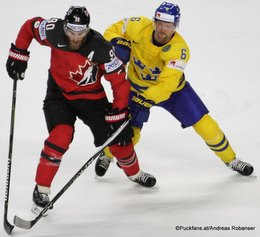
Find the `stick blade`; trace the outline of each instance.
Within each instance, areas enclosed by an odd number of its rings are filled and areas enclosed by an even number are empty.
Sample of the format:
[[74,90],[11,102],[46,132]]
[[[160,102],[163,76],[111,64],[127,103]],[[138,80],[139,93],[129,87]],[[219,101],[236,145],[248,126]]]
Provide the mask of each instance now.
[[9,223],[7,219],[4,219],[4,228],[6,232],[6,233],[10,235],[14,227],[14,226]]
[[28,221],[21,218],[15,215],[14,218],[14,225],[20,228],[25,229],[31,229],[34,224],[33,221]]

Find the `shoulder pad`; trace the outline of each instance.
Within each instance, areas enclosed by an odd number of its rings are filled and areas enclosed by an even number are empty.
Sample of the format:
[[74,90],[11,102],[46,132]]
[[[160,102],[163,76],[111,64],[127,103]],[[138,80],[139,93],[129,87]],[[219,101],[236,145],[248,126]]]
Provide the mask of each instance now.
[[164,61],[167,61],[173,59],[179,59],[188,62],[190,57],[189,47],[188,46],[183,38],[176,32],[175,31],[175,35],[170,42],[163,46],[161,51],[161,55]]
[[111,59],[114,55],[114,54],[111,43],[110,43],[104,39],[102,35],[98,32],[91,29],[88,36],[86,41],[79,51],[80,54],[86,57],[90,57],[88,56],[92,54],[91,61],[99,64],[103,64],[111,61]]
[[125,32],[124,32],[127,38],[132,40],[133,39],[140,39],[143,37],[143,33],[146,28],[152,25],[152,20],[142,16],[138,17],[131,17],[126,20],[125,20],[124,24],[124,28],[123,26]]
[[63,28],[63,20],[58,18],[51,18],[47,20],[45,21],[47,22],[43,23],[45,29],[46,35],[46,37],[48,41],[53,47],[65,49],[66,45],[67,47],[67,42],[65,34]]

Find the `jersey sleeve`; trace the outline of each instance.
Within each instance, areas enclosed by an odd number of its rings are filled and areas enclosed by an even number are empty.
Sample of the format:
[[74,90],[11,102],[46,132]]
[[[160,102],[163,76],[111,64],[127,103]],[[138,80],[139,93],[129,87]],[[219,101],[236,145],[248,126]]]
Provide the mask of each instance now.
[[113,93],[113,108],[116,108],[121,109],[127,107],[128,107],[128,100],[130,92],[130,84],[126,79],[126,77],[125,68],[123,64],[118,58],[114,57],[110,62],[103,64],[104,76],[105,79],[110,82],[112,91]]
[[140,16],[142,17],[133,17],[125,18],[113,24],[105,30],[104,34],[104,38],[109,41],[111,41],[113,38],[120,37],[124,38],[131,41],[132,40],[137,36],[140,35],[144,25],[149,22],[148,21],[147,18]]
[[40,43],[42,45],[49,45],[46,35],[46,26],[47,20],[44,19],[40,17],[34,17],[34,18],[27,20],[21,27],[17,37],[15,43],[18,48],[27,49],[28,49],[30,45],[32,40],[34,39]]
[[[112,91],[113,93],[113,108],[117,108],[120,109],[124,108],[128,106],[128,100],[130,92],[130,83],[126,80],[126,76],[125,67],[122,62],[122,61],[117,58],[111,45],[109,43],[110,47],[108,49],[106,46],[106,50],[102,50],[103,57],[103,61],[101,65],[100,66],[103,70],[103,74],[105,79],[110,82]],[[104,61],[105,58],[105,63]]]
[[114,38],[119,37],[125,37],[124,35],[125,31],[122,29],[124,28],[127,21],[127,17],[126,19],[121,20],[113,24],[105,30],[104,35],[103,35],[106,40],[110,41]]

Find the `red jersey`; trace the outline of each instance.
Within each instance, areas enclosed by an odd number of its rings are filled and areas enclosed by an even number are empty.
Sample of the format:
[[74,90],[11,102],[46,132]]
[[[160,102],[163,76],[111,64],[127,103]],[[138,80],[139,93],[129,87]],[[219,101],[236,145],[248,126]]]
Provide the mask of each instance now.
[[101,83],[101,78],[102,76],[111,83],[114,98],[113,107],[121,109],[128,106],[128,98],[130,90],[129,82],[126,79],[125,68],[123,64],[115,55],[111,44],[103,38],[103,36],[95,30],[91,29],[87,36],[86,40],[79,50],[73,51],[69,49],[67,39],[63,29],[64,22],[62,19],[54,18],[47,20],[40,17],[36,17],[26,21],[22,26],[20,30],[15,43],[18,48],[25,49],[27,50],[33,38],[41,44],[51,48],[51,57],[50,72],[55,81],[65,98],[69,100],[82,99],[94,100],[106,97],[104,89]]

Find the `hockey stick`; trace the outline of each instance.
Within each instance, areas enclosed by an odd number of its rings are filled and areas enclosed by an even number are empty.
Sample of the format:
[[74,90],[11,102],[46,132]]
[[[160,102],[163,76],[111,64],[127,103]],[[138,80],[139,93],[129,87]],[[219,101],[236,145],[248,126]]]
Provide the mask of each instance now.
[[78,171],[63,187],[56,195],[44,208],[36,217],[35,219],[29,221],[21,218],[15,215],[14,218],[14,225],[23,229],[31,229],[43,216],[46,212],[60,197],[74,182],[82,173],[97,157],[104,149],[107,146],[120,134],[127,125],[130,122],[127,119],[110,137],[95,153]]
[[15,117],[16,97],[17,83],[17,79],[14,79],[13,82],[12,100],[11,117],[10,129],[9,148],[8,158],[7,171],[6,183],[5,194],[4,213],[4,228],[7,233],[7,234],[11,234],[12,231],[14,227],[8,220],[8,215],[9,197],[10,185],[11,175],[12,155],[13,146],[14,128]]

